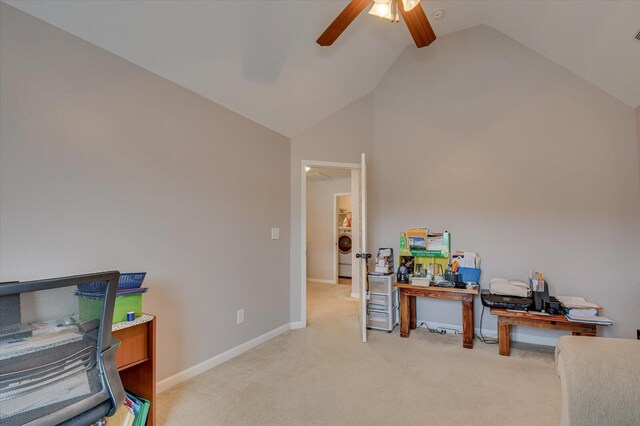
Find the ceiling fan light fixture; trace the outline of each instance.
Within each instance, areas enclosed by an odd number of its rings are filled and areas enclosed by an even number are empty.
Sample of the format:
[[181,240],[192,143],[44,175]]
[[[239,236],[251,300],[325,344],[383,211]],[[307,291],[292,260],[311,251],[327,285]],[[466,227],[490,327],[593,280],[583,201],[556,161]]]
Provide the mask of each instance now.
[[[401,15],[417,47],[421,48],[429,45],[436,40],[436,36],[423,8],[420,4],[420,0],[373,0],[374,3],[368,13],[372,15],[387,19],[393,22],[399,22]],[[371,5],[371,0],[351,0],[349,3],[320,36],[316,41],[320,46],[331,46],[343,32],[354,20],[358,15]]]
[[420,3],[420,0],[402,0],[404,6],[404,10],[407,12],[411,10],[415,7]]
[[390,20],[394,20],[396,18],[392,12],[392,0],[374,0],[374,4],[368,13],[371,15]]

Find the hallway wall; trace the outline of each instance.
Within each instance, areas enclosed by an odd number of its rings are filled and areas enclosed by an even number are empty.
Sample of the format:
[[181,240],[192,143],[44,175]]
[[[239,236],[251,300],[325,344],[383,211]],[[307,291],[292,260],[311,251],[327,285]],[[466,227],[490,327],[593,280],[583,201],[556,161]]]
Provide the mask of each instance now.
[[334,266],[337,254],[334,225],[334,217],[336,213],[334,209],[334,194],[351,192],[351,179],[336,179],[312,181],[307,181],[307,279],[335,283]]

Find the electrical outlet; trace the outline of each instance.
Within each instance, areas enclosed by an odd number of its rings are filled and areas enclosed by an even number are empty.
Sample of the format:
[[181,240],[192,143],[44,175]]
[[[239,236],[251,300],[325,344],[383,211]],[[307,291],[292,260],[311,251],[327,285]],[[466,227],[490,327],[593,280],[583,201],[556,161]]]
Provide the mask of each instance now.
[[237,311],[237,324],[242,324],[244,321],[244,309],[241,309]]
[[280,229],[278,228],[271,228],[271,239],[274,240],[278,240],[279,238]]

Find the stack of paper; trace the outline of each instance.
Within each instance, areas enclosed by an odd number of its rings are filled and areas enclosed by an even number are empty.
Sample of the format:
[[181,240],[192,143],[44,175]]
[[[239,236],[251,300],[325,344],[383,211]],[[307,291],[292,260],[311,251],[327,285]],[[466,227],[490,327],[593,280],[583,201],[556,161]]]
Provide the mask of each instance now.
[[377,274],[382,274],[382,275],[391,273],[390,270],[389,265],[389,261],[387,257],[380,257],[376,259],[376,263],[374,272]]
[[460,251],[456,251],[452,256],[452,261],[457,261],[460,267],[471,268],[480,268],[480,257],[477,253],[473,252]]
[[566,312],[565,316],[569,321],[574,322],[590,323],[600,325],[604,325],[608,326],[614,324],[609,318],[599,315],[599,310],[601,307],[594,303],[588,302],[582,297],[578,297],[558,296],[558,300],[560,301]]
[[590,323],[600,325],[609,326],[614,324],[609,318],[603,316],[595,315],[587,315],[569,314],[564,315],[569,321],[573,322]]
[[583,297],[559,296],[556,298],[561,302],[562,306],[568,309],[578,308],[579,309],[602,309],[599,305],[591,302],[587,302]]
[[567,313],[567,314],[576,315],[590,316],[594,316],[598,315],[598,311],[597,309],[593,309],[569,308],[571,309],[566,309]]
[[127,405],[122,405],[115,413],[113,416],[105,418],[107,426],[132,426],[135,419],[135,416],[131,408],[126,406]]

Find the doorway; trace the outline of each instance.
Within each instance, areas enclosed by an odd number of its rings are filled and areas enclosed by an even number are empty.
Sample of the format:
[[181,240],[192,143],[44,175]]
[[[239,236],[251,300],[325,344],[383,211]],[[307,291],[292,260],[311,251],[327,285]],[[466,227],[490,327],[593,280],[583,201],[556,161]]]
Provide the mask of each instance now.
[[352,197],[350,192],[346,193],[334,193],[334,201],[333,218],[335,219],[333,229],[335,233],[335,238],[336,254],[334,258],[334,263],[335,279],[338,284],[345,285],[352,285],[353,270],[352,270],[354,263],[352,259],[353,254],[353,240],[352,225],[353,221],[352,202]]
[[307,167],[305,171],[307,180],[306,191],[307,204],[306,215],[307,230],[306,241],[307,281],[326,284],[338,284],[352,278],[353,253],[352,232],[351,170],[338,168]]
[[[317,161],[302,161],[301,204],[301,245],[302,249],[301,264],[301,303],[302,319],[306,325],[307,315],[307,284],[338,287],[345,290],[346,298],[356,301],[359,297],[360,276],[361,270],[355,256],[359,251],[358,236],[360,176],[360,163],[340,163]],[[339,250],[340,239],[345,242],[349,233],[351,250]],[[349,196],[350,206],[345,204],[344,196]],[[347,281],[346,285],[338,283]]]

